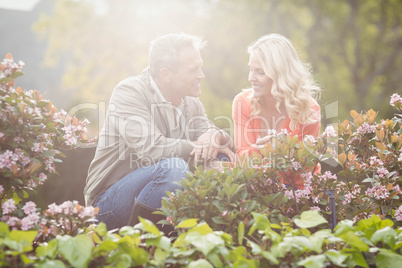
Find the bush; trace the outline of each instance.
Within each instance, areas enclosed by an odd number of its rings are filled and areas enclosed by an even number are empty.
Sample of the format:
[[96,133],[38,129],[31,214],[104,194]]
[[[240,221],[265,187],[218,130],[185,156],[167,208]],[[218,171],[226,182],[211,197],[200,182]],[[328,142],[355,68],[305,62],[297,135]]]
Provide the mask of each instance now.
[[[115,266],[122,267],[322,267],[389,267],[401,262],[402,230],[402,212],[400,183],[401,179],[402,145],[401,114],[396,114],[393,119],[375,123],[376,113],[371,110],[364,114],[352,111],[353,122],[345,121],[338,125],[338,132],[330,125],[318,139],[308,136],[301,140],[283,133],[270,132],[271,141],[261,150],[262,154],[242,159],[234,166],[227,166],[223,172],[198,168],[181,182],[182,188],[164,198],[160,213],[166,216],[164,223],[175,225],[178,235],[174,241],[163,234],[152,222],[141,218],[138,225],[108,231],[105,223],[93,224],[98,208],[80,206],[77,201],[67,201],[60,205],[52,204],[42,213],[33,201],[21,203],[37,185],[43,183],[49,173],[57,173],[53,165],[63,156],[59,149],[77,147],[81,143],[89,142],[85,136],[87,121],[69,117],[65,112],[59,111],[36,91],[25,91],[14,87],[14,79],[21,75],[22,61],[16,65],[9,54],[0,65],[0,203],[0,266],[68,267],[81,267]],[[321,164],[335,158],[340,168],[340,172],[321,171]],[[402,98],[395,93],[389,102],[401,112]],[[330,208],[331,200],[336,202],[336,217],[341,220],[336,226]],[[301,180],[305,184],[301,189],[297,189]]]
[[76,201],[72,202],[68,201],[57,207],[54,203],[42,214],[34,202],[30,201],[23,204],[19,201],[29,197],[29,191],[33,190],[39,185],[44,183],[50,173],[56,173],[54,162],[61,162],[60,157],[64,156],[59,150],[64,149],[72,149],[90,142],[85,136],[88,120],[80,121],[74,117],[70,117],[66,112],[57,110],[51,102],[44,99],[38,91],[34,90],[24,91],[20,87],[14,88],[14,79],[22,75],[23,62],[15,63],[12,57],[9,53],[0,64],[0,180],[0,198],[1,202],[0,213],[1,221],[6,222],[14,230],[39,230],[35,241],[38,242],[53,238],[59,234],[67,234],[74,235],[78,233],[79,228],[87,225],[87,221],[93,219],[96,214],[97,210],[91,207],[81,207]]
[[[196,218],[203,220],[215,230],[222,230],[237,237],[237,226],[243,223],[247,231],[253,223],[252,212],[264,213],[274,223],[294,223],[302,211],[319,210],[334,227],[337,223],[330,221],[332,213],[330,209],[331,190],[338,220],[351,220],[355,222],[361,219],[366,219],[373,215],[378,215],[383,219],[391,219],[396,226],[401,226],[402,216],[401,186],[402,158],[402,117],[401,112],[402,98],[395,93],[391,99],[391,103],[398,111],[393,119],[381,120],[378,124],[375,121],[377,113],[371,110],[364,114],[352,111],[353,122],[345,121],[337,125],[338,131],[330,124],[317,139],[308,135],[301,140],[297,137],[291,137],[286,132],[278,133],[270,131],[271,139],[258,154],[240,159],[236,167],[227,167],[223,173],[213,170],[204,170],[200,168],[180,182],[182,189],[168,195],[162,202],[161,214],[166,216],[164,223],[175,226],[185,219]],[[337,172],[320,171],[321,166],[330,161],[338,163]],[[301,189],[296,188],[301,177],[305,186]]]

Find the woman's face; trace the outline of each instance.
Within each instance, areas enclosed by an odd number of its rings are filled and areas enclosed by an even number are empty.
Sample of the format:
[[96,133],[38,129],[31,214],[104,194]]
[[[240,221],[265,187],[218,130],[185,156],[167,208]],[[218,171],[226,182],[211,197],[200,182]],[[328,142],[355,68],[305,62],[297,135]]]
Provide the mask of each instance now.
[[265,74],[261,64],[254,51],[250,55],[249,64],[248,64],[250,68],[248,80],[252,85],[255,97],[266,97],[271,95],[271,89],[273,80],[270,78]]

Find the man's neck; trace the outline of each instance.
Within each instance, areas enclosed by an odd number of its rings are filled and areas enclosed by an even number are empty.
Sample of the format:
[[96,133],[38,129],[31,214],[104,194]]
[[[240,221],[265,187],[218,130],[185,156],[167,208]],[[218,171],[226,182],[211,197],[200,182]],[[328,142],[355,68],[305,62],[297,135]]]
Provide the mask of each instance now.
[[182,98],[183,97],[172,94],[173,91],[171,90],[165,85],[156,79],[155,78],[155,82],[164,98],[173,105],[177,107],[182,100]]

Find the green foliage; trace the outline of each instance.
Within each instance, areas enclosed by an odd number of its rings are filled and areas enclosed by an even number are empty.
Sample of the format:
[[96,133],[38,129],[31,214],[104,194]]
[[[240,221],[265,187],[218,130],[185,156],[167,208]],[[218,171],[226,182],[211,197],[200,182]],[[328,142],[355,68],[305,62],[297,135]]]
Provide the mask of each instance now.
[[314,231],[314,226],[325,221],[317,211],[301,213],[299,224],[311,227],[307,228],[293,229],[286,222],[279,225],[271,224],[267,217],[258,213],[253,213],[253,223],[250,233],[257,232],[261,234],[261,240],[245,238],[242,244],[235,244],[230,234],[220,231],[213,231],[206,222],[199,223],[192,218],[179,223],[178,226],[182,231],[174,241],[164,236],[153,223],[145,219],[140,219],[140,223],[133,227],[126,226],[117,231],[107,231],[105,224],[92,225],[85,229],[84,233],[73,237],[67,235],[59,236],[47,243],[41,244],[34,250],[31,245],[35,236],[35,232],[23,231],[9,231],[6,223],[0,223],[0,244],[1,252],[0,259],[2,266],[33,265],[40,267],[89,267],[99,266],[122,267],[290,267],[298,266],[313,267],[390,267],[401,260],[402,230],[393,228],[389,220],[382,220],[377,216],[373,216],[369,219],[359,221],[355,226],[349,221],[343,221],[338,224],[334,233],[327,229]]
[[81,122],[75,117],[70,117],[63,111],[58,111],[50,101],[44,100],[41,94],[35,90],[26,91],[18,87],[14,89],[14,79],[22,75],[21,70],[23,62],[15,63],[10,53],[0,64],[0,171],[1,183],[0,199],[13,199],[17,203],[28,195],[26,191],[33,189],[46,180],[48,174],[55,173],[55,162],[62,162],[59,158],[65,156],[60,150],[64,148],[71,149],[88,142],[85,135],[87,120]]

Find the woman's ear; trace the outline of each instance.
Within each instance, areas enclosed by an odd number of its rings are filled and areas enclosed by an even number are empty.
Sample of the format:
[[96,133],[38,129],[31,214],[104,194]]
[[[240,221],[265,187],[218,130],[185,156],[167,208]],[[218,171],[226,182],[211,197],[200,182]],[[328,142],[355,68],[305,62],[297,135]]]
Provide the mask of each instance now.
[[159,76],[162,82],[167,83],[169,83],[171,81],[172,77],[172,72],[166,68],[164,67],[162,68],[161,68],[159,72]]

